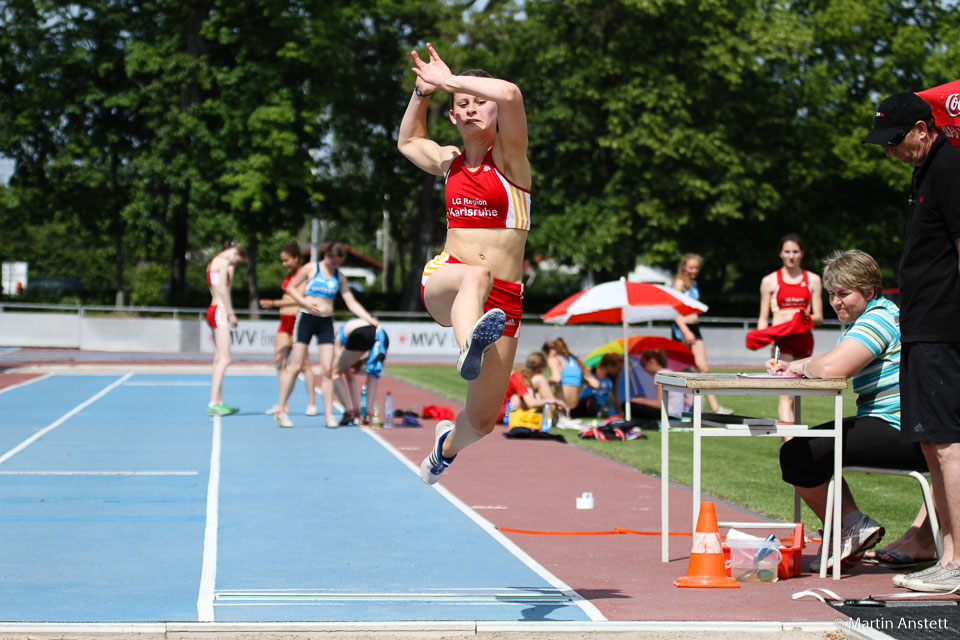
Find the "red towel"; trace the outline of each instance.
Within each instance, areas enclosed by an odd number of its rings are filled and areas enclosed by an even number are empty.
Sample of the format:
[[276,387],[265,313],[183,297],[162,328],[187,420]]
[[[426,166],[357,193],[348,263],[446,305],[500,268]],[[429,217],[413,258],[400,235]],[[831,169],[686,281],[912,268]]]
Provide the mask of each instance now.
[[789,322],[770,326],[764,329],[756,329],[749,331],[746,335],[746,348],[753,350],[758,349],[773,342],[778,338],[798,334],[811,333],[813,329],[812,319],[806,310],[801,309]]
[[427,405],[423,407],[421,416],[425,419],[450,420],[454,420],[456,416],[453,410],[449,408],[435,405]]

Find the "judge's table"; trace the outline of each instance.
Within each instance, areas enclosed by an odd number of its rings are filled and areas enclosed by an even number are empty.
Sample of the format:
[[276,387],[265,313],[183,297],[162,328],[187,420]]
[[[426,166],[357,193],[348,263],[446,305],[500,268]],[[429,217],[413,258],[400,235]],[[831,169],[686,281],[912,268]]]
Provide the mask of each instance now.
[[[842,395],[847,386],[846,378],[811,379],[760,374],[713,373],[685,373],[665,370],[658,373],[654,380],[662,387],[661,420],[661,561],[669,561],[669,502],[668,498],[669,476],[669,420],[667,410],[669,393],[691,394],[693,398],[693,520],[691,531],[695,529],[701,500],[701,439],[705,437],[753,437],[757,436],[824,437],[835,439],[834,478],[842,478]],[[776,418],[765,417],[749,418],[711,414],[704,420],[703,411],[704,395],[770,395],[777,396],[788,395],[794,397],[794,424],[777,424]],[[801,422],[801,400],[802,396],[834,396],[834,417],[833,428],[811,430]],[[824,532],[825,543],[829,532],[833,535],[833,557],[840,557],[841,527],[835,526]],[[841,491],[834,491],[832,523],[840,523]],[[823,544],[820,577],[826,577],[829,544]],[[795,491],[794,502],[794,521],[800,522],[800,500]],[[840,579],[840,563],[833,563],[833,579]]]

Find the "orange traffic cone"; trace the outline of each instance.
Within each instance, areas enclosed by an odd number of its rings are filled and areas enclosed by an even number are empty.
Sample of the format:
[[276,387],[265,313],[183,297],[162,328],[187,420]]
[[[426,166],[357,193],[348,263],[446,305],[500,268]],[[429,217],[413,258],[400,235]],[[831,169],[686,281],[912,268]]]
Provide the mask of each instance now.
[[729,588],[740,588],[739,582],[726,575],[724,560],[717,522],[714,503],[710,502],[702,502],[699,514],[686,576],[676,579],[673,584],[678,587]]

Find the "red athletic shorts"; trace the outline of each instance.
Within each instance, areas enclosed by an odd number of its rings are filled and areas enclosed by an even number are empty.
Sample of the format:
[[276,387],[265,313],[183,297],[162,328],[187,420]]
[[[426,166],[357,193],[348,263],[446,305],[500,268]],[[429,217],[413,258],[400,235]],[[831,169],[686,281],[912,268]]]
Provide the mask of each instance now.
[[218,305],[213,304],[209,306],[205,315],[207,324],[209,325],[211,329],[216,329],[221,325],[226,326],[227,319],[223,308]]
[[281,315],[280,318],[280,324],[277,333],[286,333],[292,337],[297,316],[296,314],[287,316]]
[[[506,316],[506,324],[503,335],[511,337],[517,336],[521,322],[523,290],[523,284],[500,280],[495,278],[491,291],[484,303],[483,312],[496,308],[503,310]],[[446,253],[441,253],[428,262],[424,269],[421,282],[421,300],[423,304],[423,289],[430,275],[437,269],[445,264],[463,264],[458,259]]]

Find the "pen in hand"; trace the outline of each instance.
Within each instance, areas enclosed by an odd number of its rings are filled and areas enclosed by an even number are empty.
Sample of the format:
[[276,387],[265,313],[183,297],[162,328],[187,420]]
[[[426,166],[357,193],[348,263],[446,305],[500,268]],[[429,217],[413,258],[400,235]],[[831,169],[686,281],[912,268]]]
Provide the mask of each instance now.
[[775,360],[777,364],[779,364],[781,352],[779,346],[775,346],[774,359]]

